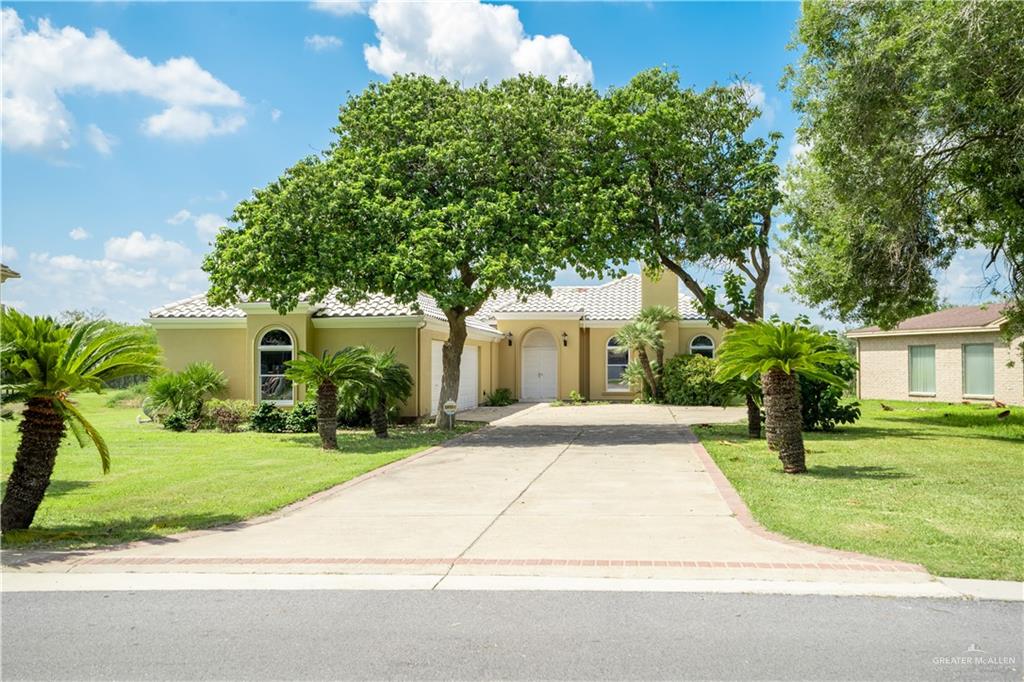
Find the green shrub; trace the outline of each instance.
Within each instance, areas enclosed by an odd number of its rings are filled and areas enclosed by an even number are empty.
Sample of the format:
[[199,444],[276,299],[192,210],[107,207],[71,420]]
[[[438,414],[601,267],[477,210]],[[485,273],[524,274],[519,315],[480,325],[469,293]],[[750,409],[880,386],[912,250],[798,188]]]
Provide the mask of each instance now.
[[317,431],[317,411],[315,401],[305,401],[296,404],[292,409],[286,413],[284,430],[293,433],[311,433]]
[[227,385],[225,375],[208,362],[190,363],[182,372],[168,372],[152,379],[148,385],[148,392],[155,410],[160,413],[197,410],[201,412],[203,400],[223,392]]
[[261,432],[279,433],[285,431],[287,415],[279,407],[271,403],[260,403],[252,412],[250,418],[250,424],[253,430]]
[[207,422],[222,432],[231,433],[238,431],[239,427],[250,419],[253,411],[253,405],[247,400],[222,400],[214,399],[206,402],[204,409]]
[[[817,381],[798,375],[801,398],[801,411],[804,431],[832,431],[837,424],[852,424],[861,417],[859,402],[841,403],[845,389],[825,382]],[[850,384],[855,376],[858,364],[851,354],[843,360],[822,367]],[[839,338],[834,338],[833,350],[848,351],[847,347]]]
[[175,411],[166,416],[162,421],[163,427],[170,430],[180,432],[187,430],[190,427],[188,421],[182,412]]
[[717,363],[714,359],[701,355],[676,355],[666,361],[662,381],[663,392],[665,402],[677,405],[723,405],[727,400],[722,387],[715,379],[714,375]]
[[175,410],[162,419],[162,423],[165,428],[175,431],[181,431],[188,430],[194,432],[201,428],[203,421],[203,416],[201,407],[198,403],[194,403],[190,406],[185,408]]
[[571,390],[568,397],[569,402],[574,405],[580,405],[588,402],[587,398],[579,392],[575,390]]
[[484,406],[498,407],[507,406],[516,402],[510,389],[504,388],[498,388],[493,391],[484,402]]
[[339,426],[350,428],[364,428],[371,426],[371,416],[369,408],[363,404],[349,403],[345,401],[340,401],[337,416]]

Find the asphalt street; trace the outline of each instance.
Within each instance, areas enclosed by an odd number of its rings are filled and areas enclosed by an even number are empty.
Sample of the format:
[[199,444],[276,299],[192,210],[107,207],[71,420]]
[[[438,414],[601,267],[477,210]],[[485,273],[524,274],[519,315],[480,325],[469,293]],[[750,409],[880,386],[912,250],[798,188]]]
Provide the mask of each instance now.
[[2,595],[2,679],[483,679],[1021,679],[1024,638],[1024,603],[949,600],[808,596],[616,592],[265,591],[50,592],[6,593]]

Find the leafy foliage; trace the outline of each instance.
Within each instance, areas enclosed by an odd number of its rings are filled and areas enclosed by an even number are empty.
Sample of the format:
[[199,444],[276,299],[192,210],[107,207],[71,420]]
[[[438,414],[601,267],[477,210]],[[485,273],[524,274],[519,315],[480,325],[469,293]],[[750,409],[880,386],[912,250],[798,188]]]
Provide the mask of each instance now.
[[203,267],[211,276],[211,302],[233,302],[244,296],[268,301],[281,312],[295,307],[302,295],[321,300],[337,289],[339,298],[352,302],[373,291],[393,296],[401,303],[416,305],[421,292],[432,295],[450,322],[441,399],[456,399],[459,361],[466,334],[466,321],[497,289],[515,289],[524,293],[547,290],[558,269],[568,265],[568,254],[587,237],[567,188],[577,182],[585,161],[581,152],[586,111],[597,96],[590,88],[529,76],[470,87],[422,76],[397,76],[386,82],[372,84],[341,106],[335,141],[322,155],[301,160],[279,178],[237,206],[232,217],[239,229],[222,230]]
[[803,377],[841,387],[845,385],[846,379],[836,375],[831,368],[848,361],[852,362],[847,353],[837,349],[829,337],[811,328],[793,323],[760,321],[755,323],[741,324],[726,333],[725,339],[719,351],[716,378],[723,381],[734,379],[748,380],[777,369],[788,375],[796,374]]
[[484,402],[484,406],[499,407],[508,406],[516,402],[510,389],[506,388],[498,388],[493,390]]
[[723,404],[723,393],[721,385],[715,378],[717,364],[716,360],[700,355],[689,355],[679,354],[666,361],[663,382],[663,398],[666,403],[677,405],[716,405]]
[[239,430],[240,426],[248,422],[253,412],[253,404],[246,400],[219,400],[215,399],[207,401],[204,407],[208,420],[219,430],[226,433],[233,433]]
[[785,79],[792,87],[795,107],[802,117],[798,136],[808,149],[792,173],[787,211],[793,217],[786,259],[796,294],[842,320],[859,320],[891,327],[903,318],[935,309],[937,295],[935,273],[947,266],[959,248],[982,247],[990,253],[986,275],[994,293],[1015,303],[1009,310],[1011,337],[1024,331],[1024,100],[1020,95],[1024,70],[1024,4],[1017,2],[954,2],[943,0],[905,3],[813,0],[804,3],[794,46],[800,50],[798,62]]
[[[775,160],[778,135],[749,139],[748,129],[759,114],[740,85],[713,86],[701,92],[680,87],[678,73],[652,68],[638,74],[623,88],[612,88],[591,111],[588,135],[591,139],[586,181],[578,184],[580,211],[600,238],[584,242],[592,262],[609,262],[609,271],[632,258],[640,260],[653,270],[667,269],[675,273],[714,322],[730,327],[738,320],[756,320],[763,315],[764,292],[769,272],[769,240],[773,207],[780,201]],[[698,282],[690,270],[695,265],[718,273],[725,281],[721,291],[713,284]]]
[[287,411],[284,422],[284,430],[293,433],[311,433],[317,431],[317,407],[315,402],[311,400],[307,400],[298,403],[293,406],[291,410]]
[[799,378],[803,427],[805,431],[832,431],[837,424],[851,424],[856,422],[861,413],[859,403],[855,401],[847,403],[842,402],[846,390],[852,383],[856,375],[858,366],[851,351],[841,339],[832,334],[826,334],[832,347],[844,356],[825,367],[829,372],[843,381],[845,385],[839,386],[831,383],[804,377]]
[[253,411],[250,418],[250,423],[253,430],[261,432],[276,433],[284,432],[286,430],[287,418],[285,413],[277,406],[271,403],[260,403]]
[[221,393],[227,388],[227,380],[223,372],[219,371],[209,362],[196,362],[188,365],[180,372],[167,372],[151,380],[148,385],[149,396],[152,400],[155,409],[159,412],[178,412],[187,418],[190,414],[194,419],[201,413],[204,400]]

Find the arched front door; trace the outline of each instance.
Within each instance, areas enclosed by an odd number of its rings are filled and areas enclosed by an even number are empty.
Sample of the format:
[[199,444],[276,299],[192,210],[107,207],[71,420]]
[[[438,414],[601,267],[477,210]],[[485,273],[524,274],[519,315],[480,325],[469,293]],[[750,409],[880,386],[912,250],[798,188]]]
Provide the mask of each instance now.
[[538,401],[554,399],[557,395],[557,348],[554,337],[546,330],[534,330],[524,338],[522,350],[522,392],[521,399],[525,401]]

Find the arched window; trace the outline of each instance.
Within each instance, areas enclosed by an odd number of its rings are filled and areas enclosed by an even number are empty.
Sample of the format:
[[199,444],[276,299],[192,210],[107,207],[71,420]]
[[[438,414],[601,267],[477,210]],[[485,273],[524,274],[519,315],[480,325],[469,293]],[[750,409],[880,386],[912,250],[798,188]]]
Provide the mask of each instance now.
[[714,341],[710,338],[703,335],[698,335],[691,340],[690,345],[690,354],[697,355],[702,355],[709,358],[713,358],[715,353],[715,348]]
[[286,331],[279,329],[273,329],[263,334],[258,345],[260,402],[267,402],[279,405],[293,405],[294,399],[292,382],[284,376],[286,368],[285,363],[293,359],[294,346],[291,337]]
[[623,376],[629,361],[629,355],[628,348],[620,344],[617,338],[613,337],[608,340],[606,350],[606,368],[607,390],[612,391],[629,391],[629,386],[623,378]]

